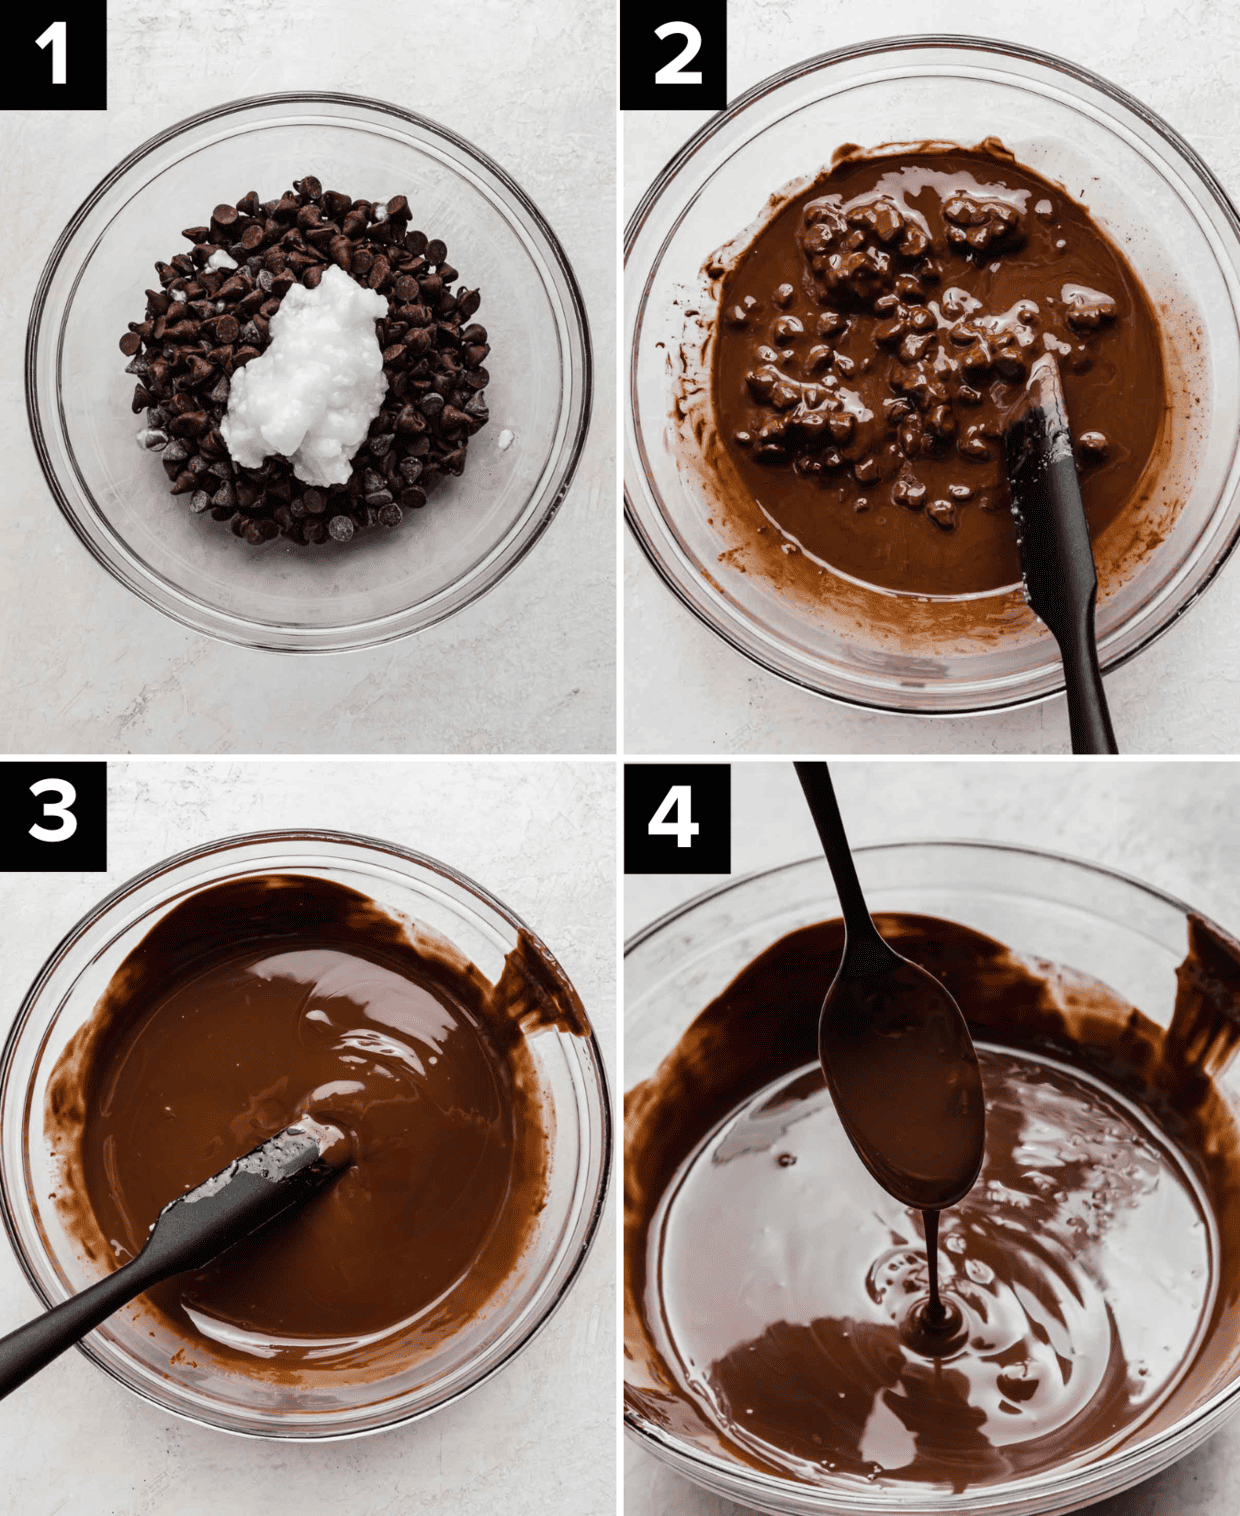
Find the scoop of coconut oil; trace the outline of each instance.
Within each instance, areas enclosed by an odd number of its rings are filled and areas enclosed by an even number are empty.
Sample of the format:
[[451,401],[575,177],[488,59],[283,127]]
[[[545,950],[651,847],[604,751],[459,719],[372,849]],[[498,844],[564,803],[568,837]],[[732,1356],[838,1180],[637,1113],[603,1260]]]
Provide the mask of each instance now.
[[294,283],[270,321],[270,344],[262,354],[237,370],[231,381],[228,408],[219,428],[234,462],[246,467],[258,467],[266,457],[277,453],[289,459],[298,478],[315,487],[348,482],[352,460],[384,400],[387,388],[375,320],[388,315],[388,298],[360,286],[340,268],[329,267],[314,290]]

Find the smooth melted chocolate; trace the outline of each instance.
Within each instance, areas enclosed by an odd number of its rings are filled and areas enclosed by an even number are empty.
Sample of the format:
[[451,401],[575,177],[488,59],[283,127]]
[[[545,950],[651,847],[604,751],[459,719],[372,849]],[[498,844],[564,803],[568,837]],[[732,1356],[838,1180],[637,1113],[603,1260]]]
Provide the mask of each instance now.
[[1148,297],[1120,250],[1064,190],[1016,163],[999,143],[972,150],[927,146],[871,155],[843,148],[833,168],[774,214],[723,280],[713,356],[713,407],[718,435],[741,486],[775,525],[783,543],[869,585],[924,594],[961,595],[1018,583],[1020,572],[1000,438],[1022,399],[1031,361],[1046,350],[1057,355],[1094,539],[1141,493],[1143,473],[1155,454],[1167,409],[1160,331]]
[[516,1267],[545,1201],[548,1128],[526,1034],[545,1024],[583,1032],[583,1008],[524,933],[494,986],[446,940],[393,918],[365,896],[319,877],[274,875],[222,883],[189,896],[154,927],[116,973],[93,1018],[67,1047],[49,1084],[46,1114],[67,1178],[57,1202],[83,1243],[117,1267],[136,1254],[160,1208],[305,1113],[332,1122],[349,1134],[354,1163],[321,1197],[197,1273],[176,1277],[145,1297],[196,1353],[222,1357],[249,1372],[277,1377],[327,1365],[362,1379],[427,1352],[480,1311]]
[[1170,1424],[1234,1375],[1240,1355],[1240,1133],[1214,1079],[1240,1041],[1240,947],[1193,918],[1173,1019],[1166,1032],[1099,982],[1053,964],[1022,960],[976,931],[930,918],[894,914],[876,919],[891,945],[938,977],[963,1008],[978,1046],[987,1105],[986,1156],[980,1180],[962,1203],[941,1213],[938,1262],[953,1329],[927,1334],[928,1262],[915,1214],[882,1192],[857,1159],[834,1112],[815,1054],[818,1004],[838,965],[844,935],[839,920],[804,928],[773,944],[703,1011],[653,1077],[627,1094],[625,1135],[626,1405],[690,1444],[774,1475],[820,1485],[974,1487],[1083,1463]]

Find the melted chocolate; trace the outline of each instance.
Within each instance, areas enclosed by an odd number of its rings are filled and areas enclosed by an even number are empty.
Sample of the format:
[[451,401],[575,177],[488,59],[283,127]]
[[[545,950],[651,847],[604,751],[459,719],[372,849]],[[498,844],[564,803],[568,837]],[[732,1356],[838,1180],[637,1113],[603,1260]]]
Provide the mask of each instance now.
[[1089,1461],[1170,1424],[1235,1375],[1240,1354],[1240,1132],[1214,1079],[1240,1040],[1240,947],[1194,917],[1173,1019],[1166,1032],[1099,982],[1056,965],[1022,960],[978,932],[927,917],[877,917],[885,940],[940,979],[961,1006],[977,1044],[987,1105],[986,1155],[979,1182],[960,1205],[942,1213],[935,1253],[947,1319],[927,1321],[930,1262],[918,1236],[917,1214],[881,1192],[855,1156],[834,1111],[814,1054],[818,999],[842,955],[842,922],[797,930],[765,951],[699,1016],[655,1074],[625,1098],[626,1404],[688,1443],[776,1475],[817,1484],[927,1484],[961,1490]]
[[1143,474],[1157,450],[1167,408],[1160,331],[1148,297],[1120,250],[1063,189],[1020,165],[996,142],[971,151],[934,145],[873,153],[843,148],[832,168],[774,214],[723,279],[713,358],[713,408],[718,436],[738,482],[778,530],[782,543],[866,584],[923,594],[966,595],[1015,584],[1020,575],[1000,438],[1022,399],[1031,359],[1048,350],[1059,360],[1082,476],[1082,492],[1095,539],[1141,492]]
[[332,1123],[349,1135],[354,1163],[324,1195],[198,1272],[176,1277],[145,1297],[191,1348],[267,1376],[330,1366],[362,1379],[398,1358],[408,1363],[450,1335],[484,1305],[516,1267],[543,1202],[547,1179],[547,1128],[526,1034],[545,1024],[580,1033],[586,1027],[580,1002],[525,933],[494,986],[446,940],[390,915],[360,893],[321,878],[279,875],[233,880],[191,894],[161,919],[118,969],[92,1019],[69,1044],[48,1087],[47,1119],[66,1173],[58,1203],[87,1251],[116,1267],[137,1253],[160,1208],[305,1113]]

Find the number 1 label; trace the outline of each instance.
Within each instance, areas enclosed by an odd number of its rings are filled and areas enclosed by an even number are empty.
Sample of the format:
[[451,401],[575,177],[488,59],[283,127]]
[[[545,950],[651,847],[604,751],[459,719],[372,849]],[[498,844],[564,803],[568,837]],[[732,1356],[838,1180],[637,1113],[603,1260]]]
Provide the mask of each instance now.
[[67,27],[65,21],[61,20],[50,24],[37,40],[37,46],[42,49],[50,46],[52,63],[52,84],[57,85],[67,84],[66,64],[67,60]]
[[[102,111],[107,109],[108,53],[108,0],[77,0],[62,4],[60,0],[27,0],[13,12],[20,17],[16,27],[11,23],[6,33],[8,67],[4,92],[0,99],[0,112],[41,110],[59,112]],[[72,64],[70,68],[70,30],[72,34]]]

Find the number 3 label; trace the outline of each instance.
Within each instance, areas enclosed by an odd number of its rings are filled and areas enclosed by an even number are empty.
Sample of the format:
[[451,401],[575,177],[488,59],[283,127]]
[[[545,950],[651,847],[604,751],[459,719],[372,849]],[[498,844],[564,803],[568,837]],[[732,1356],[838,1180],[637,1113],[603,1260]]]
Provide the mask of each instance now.
[[655,74],[655,84],[670,84],[701,85],[702,73],[698,70],[685,72],[684,66],[692,61],[701,50],[702,38],[699,29],[690,23],[682,21],[672,21],[655,28],[655,34],[661,41],[671,36],[681,36],[686,43],[681,52]]
[[[693,837],[697,836],[700,830],[699,825],[691,819],[692,790],[690,785],[674,785],[668,791],[648,825],[648,834],[652,836],[676,836],[678,849],[691,847]],[[670,820],[669,816],[674,810],[676,819]]]
[[77,817],[70,810],[78,796],[73,785],[64,779],[49,777],[36,782],[29,787],[32,794],[39,796],[51,790],[57,791],[58,799],[54,801],[44,801],[43,814],[46,819],[55,819],[59,824],[54,830],[36,823],[29,828],[29,834],[40,842],[65,842],[76,833],[78,825]]

